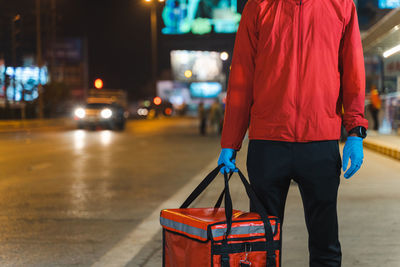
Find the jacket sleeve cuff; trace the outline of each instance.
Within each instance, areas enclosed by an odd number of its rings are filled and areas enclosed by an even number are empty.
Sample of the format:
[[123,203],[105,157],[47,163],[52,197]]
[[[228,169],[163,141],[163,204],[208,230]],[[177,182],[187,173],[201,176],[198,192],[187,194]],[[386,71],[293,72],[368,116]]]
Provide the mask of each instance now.
[[361,126],[365,128],[366,129],[368,129],[368,121],[365,119],[361,119],[363,120],[352,122],[354,123],[346,124],[345,123],[345,128],[347,132],[348,132],[354,128],[358,126]]
[[221,148],[225,148],[234,149],[235,151],[239,151],[241,148],[242,143],[241,145],[241,143],[237,144],[238,143],[234,144],[236,143],[228,143],[221,141]]

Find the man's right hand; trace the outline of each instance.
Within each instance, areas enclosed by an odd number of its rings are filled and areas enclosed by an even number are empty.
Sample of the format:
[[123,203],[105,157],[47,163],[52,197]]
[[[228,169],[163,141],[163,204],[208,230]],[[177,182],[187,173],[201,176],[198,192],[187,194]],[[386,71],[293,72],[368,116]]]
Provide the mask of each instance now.
[[221,151],[218,161],[218,165],[222,164],[222,163],[226,166],[223,166],[220,170],[220,171],[222,174],[232,172],[237,172],[238,170],[235,165],[236,151],[233,149],[227,148],[223,148]]

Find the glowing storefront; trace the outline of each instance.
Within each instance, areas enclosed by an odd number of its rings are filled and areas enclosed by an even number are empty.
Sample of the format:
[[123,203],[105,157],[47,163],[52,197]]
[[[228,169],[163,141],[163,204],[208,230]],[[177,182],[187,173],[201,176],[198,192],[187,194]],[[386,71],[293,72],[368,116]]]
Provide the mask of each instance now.
[[[383,103],[380,115],[380,127],[379,131],[382,133],[399,133],[400,129],[400,7],[393,10],[384,17],[367,31],[362,36],[366,65],[366,83],[367,99],[366,104],[368,108],[369,103],[368,98],[370,89],[375,85],[380,92]],[[388,1],[381,1],[380,5],[387,5],[394,6],[396,3]]]
[[3,61],[0,61],[0,89],[1,87],[0,95],[1,103],[4,104],[6,99],[12,102],[18,102],[22,100],[29,101],[35,100],[38,96],[37,87],[40,81],[41,84],[46,84],[48,81],[48,74],[47,67],[42,67],[40,70],[37,66],[23,67],[16,67],[16,68],[4,65]]

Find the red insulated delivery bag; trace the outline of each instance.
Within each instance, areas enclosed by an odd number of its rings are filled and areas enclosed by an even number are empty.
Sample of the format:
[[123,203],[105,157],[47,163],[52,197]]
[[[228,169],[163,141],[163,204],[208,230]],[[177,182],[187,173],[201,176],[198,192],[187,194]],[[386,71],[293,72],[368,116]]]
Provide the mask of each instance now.
[[[160,222],[163,228],[163,267],[201,267],[205,266],[222,267],[243,267],[247,266],[256,267],[276,267],[280,266],[281,234],[281,225],[279,219],[273,216],[268,216],[264,208],[245,177],[239,169],[238,173],[248,196],[256,212],[245,212],[233,209],[229,188],[229,180],[232,174],[224,174],[225,187],[214,208],[187,208],[194,201],[217,176],[222,165],[220,165],[209,174],[194,190],[179,209],[166,209],[161,211]],[[225,208],[219,208],[224,196]]]

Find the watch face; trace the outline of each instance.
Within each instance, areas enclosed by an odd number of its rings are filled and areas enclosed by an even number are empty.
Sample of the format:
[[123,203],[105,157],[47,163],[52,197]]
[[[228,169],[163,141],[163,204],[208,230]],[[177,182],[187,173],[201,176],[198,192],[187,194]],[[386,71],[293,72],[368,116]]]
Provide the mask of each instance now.
[[350,134],[352,133],[357,135],[358,137],[365,138],[367,136],[367,132],[365,128],[361,126],[358,126],[354,128],[348,133]]

